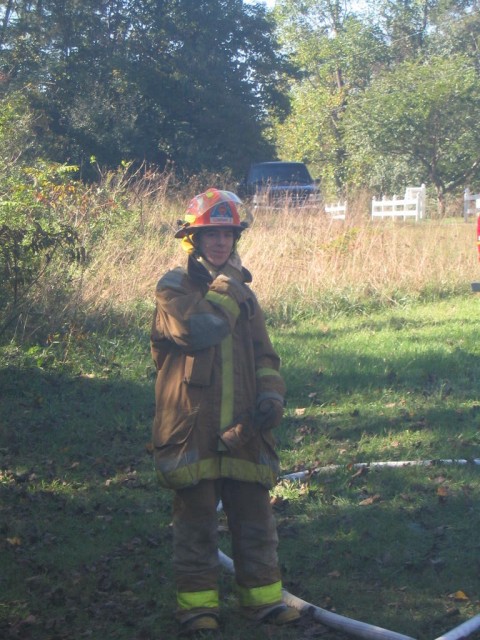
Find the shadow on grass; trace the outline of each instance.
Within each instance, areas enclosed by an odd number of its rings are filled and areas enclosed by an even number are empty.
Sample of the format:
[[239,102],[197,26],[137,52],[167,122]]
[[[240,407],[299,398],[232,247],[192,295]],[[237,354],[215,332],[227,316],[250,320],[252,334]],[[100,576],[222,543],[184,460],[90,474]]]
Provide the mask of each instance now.
[[[120,354],[118,358],[102,349],[103,364],[85,372],[13,365],[0,370],[0,431],[2,520],[0,526],[1,579],[0,637],[27,640],[78,639],[159,640],[175,637],[174,592],[171,570],[170,493],[157,488],[148,444],[153,413],[153,381],[146,351],[141,350],[138,370]],[[312,479],[307,493],[297,501],[286,500],[275,507],[279,523],[280,551],[286,589],[306,600],[349,616],[422,639],[429,640],[458,625],[478,608],[478,574],[479,483],[468,468],[372,472],[355,480],[347,469],[328,479]],[[360,367],[349,352],[330,354],[329,370],[320,376],[313,360],[303,364],[295,361],[293,343],[285,371],[295,404],[310,402],[311,417],[288,417],[278,435],[283,447],[305,447],[305,440],[295,445],[292,435],[307,424],[313,427],[307,438],[311,443],[330,443],[329,456],[338,461],[340,446],[348,447],[370,436],[430,431],[431,454],[473,452],[479,441],[454,443],[460,429],[473,439],[469,418],[478,426],[478,411],[473,406],[459,411],[458,402],[476,402],[475,387],[479,364],[471,353],[457,350],[450,360],[431,351],[416,362],[414,375],[407,357],[400,354],[389,360],[387,372],[382,355],[365,357]],[[232,580],[221,579],[226,639],[342,637],[312,624],[292,630],[251,629],[236,612]],[[222,532],[222,548],[229,554],[229,535]],[[340,397],[349,396],[345,410],[339,410]],[[435,425],[442,423],[443,433],[435,440]],[[467,600],[456,601],[452,594],[465,592]],[[318,340],[318,336],[298,335],[298,340]],[[144,343],[145,334],[131,339]],[[319,354],[319,368],[326,361]],[[448,378],[451,389],[442,386]],[[363,398],[368,406],[357,405]]]
[[[1,403],[0,408],[1,495],[2,515],[0,550],[2,573],[0,580],[0,637],[5,638],[39,639],[66,638],[153,638],[158,628],[168,629],[173,601],[170,573],[170,493],[158,489],[149,446],[151,421],[153,416],[153,381],[148,379],[136,384],[122,378],[119,373],[97,376],[10,366],[0,370]],[[165,606],[169,609],[164,622],[162,613]]]
[[[336,400],[340,394],[347,395],[373,390],[387,390],[391,388],[430,396],[436,393],[445,398],[453,391],[468,398],[475,394],[480,376],[480,356],[458,345],[447,350],[439,342],[439,335],[415,337],[412,333],[403,336],[403,342],[395,349],[395,343],[386,349],[373,335],[371,343],[380,345],[377,353],[359,352],[357,347],[347,345],[342,344],[341,350],[335,343],[335,336],[325,338],[316,333],[303,332],[295,334],[295,338],[282,346],[282,357],[290,394],[294,396],[310,393],[313,387],[320,389],[327,402]],[[299,344],[309,353],[303,362],[299,358]],[[469,332],[476,335],[478,324],[472,325]]]
[[473,533],[480,524],[478,473],[462,468],[439,468],[432,469],[377,470],[356,478],[353,472],[346,471],[328,478],[318,477],[311,480],[308,495],[293,506],[288,505],[280,518],[279,530],[284,566],[284,578],[290,591],[310,602],[343,615],[418,638],[435,638],[478,613],[478,554],[480,546]]

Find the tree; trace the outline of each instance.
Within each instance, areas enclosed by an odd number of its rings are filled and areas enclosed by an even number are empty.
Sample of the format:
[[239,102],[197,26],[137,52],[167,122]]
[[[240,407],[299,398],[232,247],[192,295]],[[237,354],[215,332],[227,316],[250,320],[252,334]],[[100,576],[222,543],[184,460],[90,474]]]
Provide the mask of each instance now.
[[6,92],[18,88],[27,91],[34,111],[44,114],[43,126],[39,131],[43,155],[80,164],[93,154],[102,165],[114,166],[123,160],[147,161],[162,165],[169,158],[185,171],[242,169],[254,156],[273,153],[263,134],[270,114],[287,106],[281,91],[282,60],[273,36],[273,25],[263,5],[244,6],[242,0],[87,0],[44,0],[36,2],[18,0],[13,6],[4,2],[0,64],[7,79]]
[[478,0],[444,0],[439,3],[439,8],[434,21],[435,26],[430,39],[430,48],[437,55],[448,55],[452,53],[461,53],[472,58],[478,70],[479,66],[480,38],[480,13]]
[[380,29],[391,53],[392,63],[436,55],[446,55],[450,53],[469,53],[478,56],[479,44],[479,0],[371,0],[369,7],[370,18]]
[[415,58],[424,54],[427,44],[429,30],[432,26],[435,13],[439,0],[374,0],[372,8],[377,24],[382,31],[385,41],[389,46],[392,60],[396,63]]
[[351,96],[365,89],[377,67],[387,62],[387,50],[375,28],[363,23],[351,10],[352,3],[347,1],[307,0],[300,2],[284,0],[278,4],[277,17],[281,38],[300,74],[294,81],[290,94],[292,104],[291,113],[283,122],[276,124],[275,133],[279,152],[294,159],[306,161],[316,174],[322,176],[323,190],[332,194],[342,191],[345,187],[346,152],[343,137],[342,121]]
[[458,55],[447,58],[434,57],[424,62],[408,61],[377,77],[366,91],[351,105],[345,122],[351,179],[358,184],[365,184],[366,180],[372,188],[382,188],[382,184],[374,183],[371,177],[378,173],[378,166],[386,160],[393,162],[398,161],[409,167],[409,176],[434,185],[437,195],[439,212],[443,215],[445,208],[445,195],[456,190],[467,181],[480,176],[480,131],[477,125],[480,118],[480,96],[478,92],[479,77],[470,60],[464,56]]

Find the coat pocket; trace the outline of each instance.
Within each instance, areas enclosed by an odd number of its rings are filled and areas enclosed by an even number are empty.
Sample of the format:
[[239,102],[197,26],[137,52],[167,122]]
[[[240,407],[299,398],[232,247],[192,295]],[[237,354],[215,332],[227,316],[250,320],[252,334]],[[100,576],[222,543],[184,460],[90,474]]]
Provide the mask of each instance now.
[[153,425],[153,443],[155,448],[159,448],[182,444],[186,443],[189,439],[196,421],[197,412],[185,413],[173,410],[171,411],[165,410],[156,414]]
[[205,387],[210,386],[212,377],[213,363],[215,351],[214,346],[197,352],[193,355],[187,355],[185,359],[184,382],[189,385],[200,387]]

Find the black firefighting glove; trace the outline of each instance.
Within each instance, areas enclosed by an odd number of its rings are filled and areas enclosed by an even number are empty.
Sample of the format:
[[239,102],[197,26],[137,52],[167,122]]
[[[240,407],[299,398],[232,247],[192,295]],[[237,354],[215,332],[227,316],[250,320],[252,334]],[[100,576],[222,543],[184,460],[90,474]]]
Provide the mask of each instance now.
[[244,307],[247,312],[249,318],[253,313],[253,302],[251,292],[248,288],[236,279],[221,273],[215,278],[215,279],[210,286],[210,290],[226,295],[234,299],[240,308]]
[[251,438],[255,436],[255,430],[253,427],[251,417],[249,417],[240,422],[233,425],[224,431],[222,433],[219,437],[218,450],[221,451],[228,451],[233,452],[246,445]]
[[272,396],[261,399],[257,402],[254,421],[256,427],[262,431],[274,429],[280,425],[284,411],[284,402],[282,397],[276,394]]
[[219,293],[228,295],[234,299],[241,308],[243,307],[247,313],[247,317],[252,318],[254,311],[254,305],[252,297],[252,293],[248,286],[244,284],[245,280],[239,258],[234,254],[223,267],[210,286],[210,289]]

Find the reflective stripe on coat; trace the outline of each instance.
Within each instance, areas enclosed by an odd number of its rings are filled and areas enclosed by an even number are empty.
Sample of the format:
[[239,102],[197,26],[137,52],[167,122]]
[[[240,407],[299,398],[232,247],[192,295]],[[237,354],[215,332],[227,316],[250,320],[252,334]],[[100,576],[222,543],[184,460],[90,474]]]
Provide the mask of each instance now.
[[[246,283],[252,276],[243,268],[242,303],[238,304],[238,296],[231,296],[225,282],[216,290],[214,281],[207,270],[190,255],[187,270],[177,267],[160,279],[156,291],[156,306],[151,335],[151,350],[157,369],[155,392],[156,410],[153,428],[153,441],[157,474],[162,485],[175,489],[194,485],[203,479],[215,479],[223,477],[260,483],[267,487],[274,486],[278,472],[278,458],[274,450],[274,440],[270,431],[260,433],[253,425],[253,417],[257,396],[270,392],[282,397],[286,391],[279,372],[280,360],[272,345],[267,332],[263,313],[253,293]],[[225,450],[220,439],[221,432],[239,423],[253,434],[246,443],[233,451]]]

